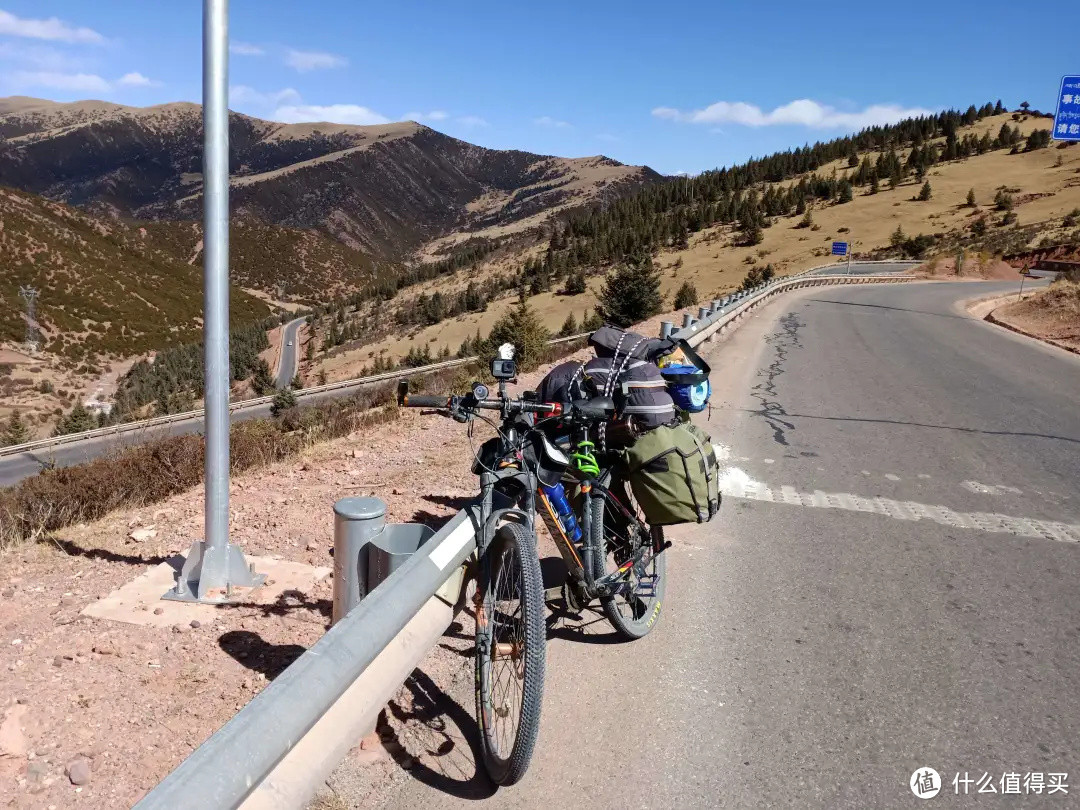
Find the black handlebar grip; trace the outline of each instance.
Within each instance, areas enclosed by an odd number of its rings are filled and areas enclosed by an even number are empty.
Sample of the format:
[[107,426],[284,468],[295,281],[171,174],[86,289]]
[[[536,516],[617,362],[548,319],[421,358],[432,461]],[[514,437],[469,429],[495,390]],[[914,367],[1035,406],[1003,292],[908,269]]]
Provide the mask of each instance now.
[[401,399],[400,404],[405,407],[432,408],[445,408],[449,407],[449,397],[443,396],[421,395],[407,394]]

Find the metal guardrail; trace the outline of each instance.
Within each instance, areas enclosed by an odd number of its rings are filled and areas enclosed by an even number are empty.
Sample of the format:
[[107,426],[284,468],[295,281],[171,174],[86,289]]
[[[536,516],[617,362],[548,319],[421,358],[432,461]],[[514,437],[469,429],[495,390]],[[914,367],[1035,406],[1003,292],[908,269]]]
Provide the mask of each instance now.
[[[283,803],[283,793],[304,802],[327,775],[307,761],[283,767],[287,778],[311,781],[306,790],[282,791],[280,785],[270,785],[261,801],[253,798],[280,765],[304,745],[304,738],[330,711],[338,711],[339,700],[392,645],[399,672],[410,672],[437,639],[410,632],[407,626],[476,549],[473,508],[460,511],[397,570],[373,590],[320,639],[138,803],[135,810],[167,810],[296,806]],[[908,281],[912,278],[839,274],[817,275],[806,273],[769,282],[759,288],[712,301],[704,316],[674,333],[695,347],[772,295],[790,289],[829,284]],[[365,691],[363,710],[378,710],[401,681]],[[562,342],[582,338],[582,334],[558,340]],[[346,711],[356,713],[355,704]]]

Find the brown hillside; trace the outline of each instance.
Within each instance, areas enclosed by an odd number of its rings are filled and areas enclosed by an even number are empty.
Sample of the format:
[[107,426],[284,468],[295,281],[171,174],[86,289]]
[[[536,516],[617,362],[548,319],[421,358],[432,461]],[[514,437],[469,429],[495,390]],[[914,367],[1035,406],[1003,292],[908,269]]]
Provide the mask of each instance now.
[[[387,256],[405,257],[425,244],[463,229],[508,228],[547,212],[609,198],[627,188],[660,178],[646,167],[628,167],[606,158],[565,159],[478,147],[411,122],[365,127],[321,123],[286,125],[232,113],[230,130],[233,207],[239,214],[273,224],[322,229],[352,247]],[[201,208],[201,111],[199,105],[180,103],[138,108],[94,102],[63,104],[15,97],[0,103],[0,182],[72,204],[148,219],[196,219]]]
[[[884,183],[877,194],[868,194],[865,187],[857,189],[850,204],[818,204],[812,208],[813,227],[799,228],[800,216],[777,217],[756,246],[740,246],[732,225],[718,225],[690,235],[688,249],[663,248],[654,259],[663,270],[662,288],[670,302],[682,282],[691,281],[703,299],[735,290],[751,267],[771,263],[780,276],[830,262],[830,241],[850,240],[861,257],[886,251],[898,226],[908,236],[941,234],[940,245],[925,258],[938,257],[942,274],[955,253],[949,242],[961,236],[970,242],[974,220],[986,217],[987,231],[981,246],[968,247],[967,260],[989,268],[993,256],[1033,248],[1040,244],[1080,243],[1080,231],[1069,214],[1080,207],[1080,147],[1058,149],[1056,143],[1049,148],[1011,154],[1008,148],[934,165],[927,174],[933,193],[931,201],[916,200],[922,184],[910,177],[893,190]],[[433,354],[447,346],[452,353],[479,329],[484,335],[514,299],[512,295],[491,303],[484,313],[471,313],[430,326],[387,333],[380,340],[317,360],[313,374],[324,369],[330,381],[354,376],[382,352],[389,359],[403,358],[412,348],[428,348]],[[404,291],[395,302],[379,307],[384,313],[422,293],[457,294],[470,279],[478,281],[516,271],[515,257],[501,256],[472,269]],[[545,291],[528,299],[549,329],[557,330],[571,311],[579,319],[593,309],[602,278],[592,277],[585,293],[573,297]],[[1049,126],[1047,119],[1029,117],[1019,121],[1008,114],[988,117],[958,134],[996,132],[1003,123],[1019,127],[1024,135]],[[1016,223],[1002,224],[1003,213],[995,210],[994,197],[999,189],[1008,189],[1015,201]],[[819,175],[850,172],[844,159],[817,169]],[[976,208],[965,205],[968,189],[975,190]],[[903,160],[909,150],[897,150]]]
[[[174,259],[149,247],[144,232],[113,221],[103,221],[71,207],[30,194],[0,187],[0,336],[2,341],[20,342],[26,330],[18,290],[23,284],[39,288],[38,319],[46,351],[76,359],[98,354],[129,355],[200,339],[202,308],[202,267]],[[235,323],[249,324],[270,314],[267,305],[236,287],[231,292],[232,317]]]

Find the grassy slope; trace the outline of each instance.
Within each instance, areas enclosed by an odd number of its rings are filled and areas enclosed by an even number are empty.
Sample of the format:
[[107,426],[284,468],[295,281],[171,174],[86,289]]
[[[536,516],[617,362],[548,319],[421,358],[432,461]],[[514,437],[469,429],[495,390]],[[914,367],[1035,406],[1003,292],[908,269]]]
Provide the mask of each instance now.
[[[230,271],[233,282],[244,288],[259,291],[280,298],[315,303],[346,295],[373,279],[376,269],[371,258],[317,231],[270,225],[250,220],[238,220],[230,227]],[[142,224],[155,248],[179,260],[198,266],[202,259],[202,224],[190,222],[148,222]]]
[[[794,228],[801,217],[778,218],[765,232],[764,242],[752,248],[732,246],[732,229],[724,225],[691,235],[689,250],[661,250],[657,263],[664,269],[663,289],[670,299],[685,280],[693,281],[702,299],[736,289],[750,265],[771,262],[781,275],[829,262],[829,243],[835,239],[853,241],[856,251],[864,253],[887,245],[898,224],[908,235],[946,233],[965,226],[973,215],[991,213],[991,223],[1000,217],[991,211],[996,190],[1003,185],[1020,191],[1013,193],[1021,226],[1057,219],[1080,205],[1080,147],[1061,150],[1052,148],[1011,155],[1006,149],[934,166],[926,177],[933,189],[933,198],[926,203],[913,200],[922,185],[911,179],[892,191],[884,183],[877,195],[866,195],[866,188],[858,188],[853,202],[813,209],[816,230]],[[419,330],[409,336],[394,335],[370,345],[320,361],[318,368],[325,369],[330,380],[352,377],[377,353],[385,350],[388,357],[402,357],[411,347],[430,344],[433,353],[446,344],[453,351],[479,327],[484,333],[514,299],[509,298],[493,303],[487,312],[469,315]],[[591,278],[588,293],[570,298],[549,292],[529,299],[548,327],[556,331],[571,310],[578,317],[592,309],[602,278]],[[467,279],[461,274],[456,278],[442,279],[405,292],[409,298],[422,290],[461,290]],[[960,131],[996,134],[1002,123],[1016,124],[1009,114],[991,117]],[[1048,119],[1029,119],[1018,124],[1024,134],[1051,126]],[[848,172],[846,159],[817,170],[819,175]],[[974,210],[963,206],[969,188],[973,188],[980,208]],[[507,268],[505,261],[481,270],[477,276]],[[1050,195],[1024,202],[1024,195],[1037,193]],[[897,153],[906,160],[907,149]],[[1063,166],[1053,166],[1060,156]],[[681,258],[682,267],[673,267]]]
[[[0,264],[5,270],[0,276],[0,340],[22,341],[25,328],[18,288],[29,284],[41,290],[37,313],[47,352],[77,358],[93,354],[129,355],[200,339],[202,308],[202,269],[150,250],[143,235],[116,222],[99,220],[62,204],[22,192],[0,188]],[[234,323],[251,323],[270,314],[266,304],[234,287],[231,296],[231,313]]]

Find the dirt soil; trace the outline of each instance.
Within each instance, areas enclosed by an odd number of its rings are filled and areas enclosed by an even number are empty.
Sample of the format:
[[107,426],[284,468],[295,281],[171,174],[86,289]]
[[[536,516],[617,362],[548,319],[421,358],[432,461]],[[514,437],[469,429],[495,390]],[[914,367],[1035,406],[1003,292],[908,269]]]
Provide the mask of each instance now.
[[[81,616],[82,608],[188,547],[202,532],[202,492],[199,488],[146,508],[116,512],[97,522],[64,530],[49,542],[0,555],[0,793],[11,808],[118,808],[132,805],[327,630],[332,604],[332,584],[328,577],[307,593],[293,592],[270,607],[251,604],[223,607],[214,622],[157,629]],[[464,429],[450,420],[406,410],[400,419],[372,430],[316,446],[295,459],[233,478],[229,536],[246,552],[316,565],[332,566],[332,503],[347,495],[378,495],[388,503],[388,521],[441,524],[475,493],[476,482],[464,461],[472,455]],[[435,677],[451,677],[439,667],[459,667],[460,656],[448,655],[428,667]],[[130,533],[150,527],[158,532],[152,539],[136,543]],[[535,387],[544,370],[521,376],[522,387]],[[660,318],[640,327],[654,332]],[[479,428],[473,442],[477,445],[487,436]]]
[[995,318],[1028,334],[1066,346],[1075,351],[1080,351],[1080,284],[1063,281],[1058,281],[1025,300],[999,307],[993,313]]
[[1019,282],[1020,275],[1018,269],[1000,258],[983,255],[978,255],[964,258],[960,273],[956,273],[957,257],[936,257],[911,271],[914,276],[952,280],[1007,280]]

